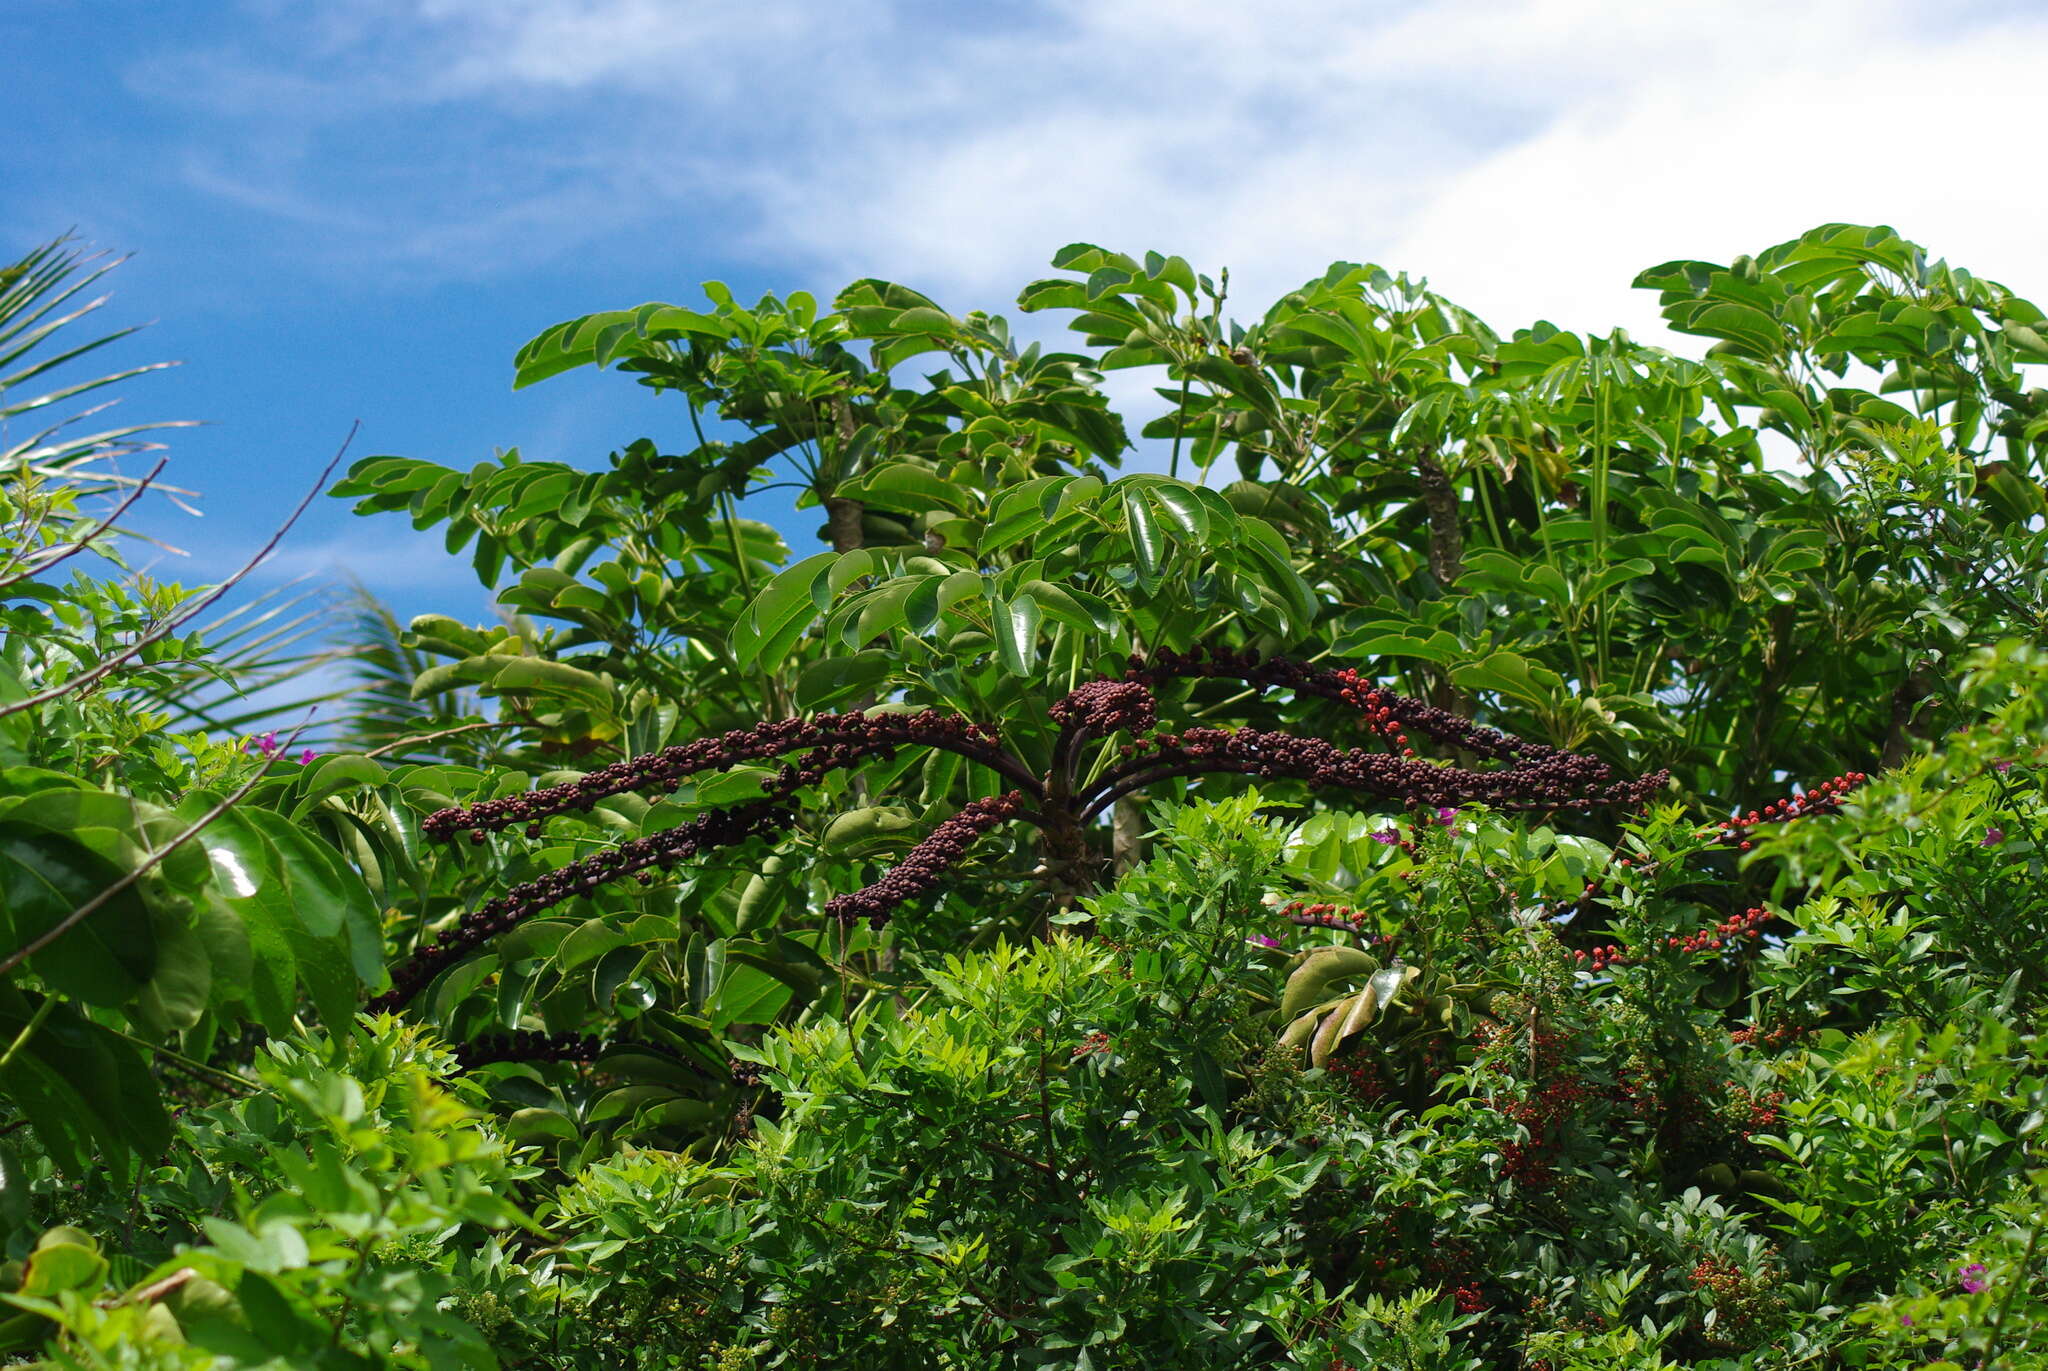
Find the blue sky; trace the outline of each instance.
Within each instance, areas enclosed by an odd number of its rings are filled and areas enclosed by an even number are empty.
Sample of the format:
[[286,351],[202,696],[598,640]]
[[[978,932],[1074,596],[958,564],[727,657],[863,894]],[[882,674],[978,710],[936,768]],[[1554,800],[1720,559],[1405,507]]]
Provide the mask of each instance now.
[[[2048,70],[2048,6],[2035,2],[1444,0],[1432,4],[1070,0],[1033,4],[754,0],[0,0],[0,246],[10,256],[65,229],[136,257],[116,274],[110,321],[158,320],[116,359],[184,362],[126,388],[129,415],[209,421],[174,436],[172,478],[204,492],[203,521],[159,505],[147,525],[193,554],[161,572],[194,581],[223,573],[263,538],[358,418],[355,455],[394,452],[463,465],[515,444],[531,457],[590,463],[641,434],[680,447],[683,414],[614,375],[572,375],[514,395],[509,362],[519,343],[560,318],[657,298],[689,303],[707,277],[747,294],[893,276],[965,308],[1005,309],[1058,245],[1078,237],[1228,267],[1247,314],[1339,256],[1415,271],[1505,328],[1546,316],[1567,327],[1657,333],[1653,301],[1626,288],[1635,269],[1678,255],[1728,259],[1827,220],[1888,222],[1957,262],[2048,300],[2048,189],[2035,174],[2040,73]],[[399,612],[487,613],[466,568],[394,515],[364,523],[323,499],[266,574],[356,574]],[[1150,378],[1128,377],[1117,392],[1141,402]]]

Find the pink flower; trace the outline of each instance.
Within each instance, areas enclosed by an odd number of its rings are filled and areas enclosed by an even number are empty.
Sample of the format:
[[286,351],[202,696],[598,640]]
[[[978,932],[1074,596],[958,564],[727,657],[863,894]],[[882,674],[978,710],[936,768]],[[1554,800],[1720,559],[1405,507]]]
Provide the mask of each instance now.
[[2005,835],[2002,829],[1996,826],[1987,827],[1985,835],[1979,845],[1986,848],[1994,847],[2003,842]]
[[1438,824],[1447,828],[1452,827],[1458,811],[1455,807],[1439,807],[1436,811],[1436,820]]
[[300,765],[306,765],[314,761],[318,754],[311,748],[304,749],[297,759]]
[[243,751],[258,754],[267,760],[275,756],[281,749],[276,732],[272,731],[246,740],[243,746]]
[[1398,830],[1388,829],[1374,832],[1370,836],[1373,841],[1390,846],[1396,845],[1400,840]]
[[1261,934],[1256,934],[1249,937],[1248,941],[1253,944],[1269,948],[1277,948],[1281,945],[1278,940],[1272,936]]

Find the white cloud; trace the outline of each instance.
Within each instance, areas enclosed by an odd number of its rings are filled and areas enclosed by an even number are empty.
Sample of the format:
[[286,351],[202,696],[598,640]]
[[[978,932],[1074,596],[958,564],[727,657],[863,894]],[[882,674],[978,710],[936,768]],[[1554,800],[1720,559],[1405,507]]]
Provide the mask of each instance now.
[[2031,163],[2030,113],[2048,57],[2048,23],[2000,23],[1942,40],[1868,24],[1869,10],[1837,14],[1834,35],[1859,34],[1855,46],[1824,62],[1816,41],[1812,64],[1747,64],[1731,49],[1682,80],[1651,74],[1586,107],[1566,111],[1547,128],[1468,167],[1405,226],[1393,255],[1429,270],[1435,285],[1502,325],[1547,317],[1563,326],[1596,330],[1623,323],[1644,337],[1660,335],[1653,296],[1627,289],[1633,271],[1673,257],[1727,261],[1826,222],[1886,223],[1952,261],[2048,300],[2048,183],[2021,170]]
[[[1035,7],[925,7],[908,0],[693,2],[670,0],[356,0],[315,10],[272,6],[278,24],[316,23],[297,73],[242,59],[253,87],[325,86],[298,101],[308,120],[333,122],[410,109],[420,122],[397,202],[336,211],[337,233],[367,214],[385,226],[360,251],[468,276],[593,250],[667,253],[687,280],[693,255],[750,256],[791,285],[828,290],[855,275],[887,275],[927,289],[955,307],[1002,307],[1064,241],[1179,251],[1205,269],[1230,266],[1243,314],[1343,257],[1419,272],[1502,327],[1548,316],[1569,327],[1654,329],[1654,302],[1626,284],[1637,269],[1677,255],[1727,259],[1828,220],[1887,222],[1953,259],[2040,295],[2048,190],[2022,142],[2048,55],[2048,23],[2029,9],[1968,0],[1936,9],[1904,0],[1473,0],[1333,5],[1326,0],[1067,0]],[[233,62],[207,56],[204,98],[238,109]],[[317,182],[332,145],[313,139],[274,178]],[[305,185],[271,191],[278,213],[307,215]],[[217,178],[212,189],[260,209],[251,187]]]

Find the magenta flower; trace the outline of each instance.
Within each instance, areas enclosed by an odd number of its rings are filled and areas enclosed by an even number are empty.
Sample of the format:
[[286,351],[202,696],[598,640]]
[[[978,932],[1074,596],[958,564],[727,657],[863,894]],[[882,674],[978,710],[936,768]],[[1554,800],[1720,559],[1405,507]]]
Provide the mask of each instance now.
[[1439,807],[1436,811],[1436,820],[1438,824],[1447,828],[1452,826],[1459,810],[1454,807]]
[[2005,835],[2002,829],[1996,826],[1987,827],[1985,834],[1979,845],[1986,848],[1995,847],[2004,841]]
[[1375,832],[1370,835],[1373,841],[1390,846],[1396,845],[1400,840],[1398,830],[1388,829]]
[[1253,934],[1247,940],[1253,944],[1269,948],[1277,948],[1281,945],[1278,940],[1272,936],[1261,934]]
[[266,760],[273,758],[282,749],[273,730],[246,740],[243,746],[243,752],[258,754]]
[[1973,1262],[1961,1267],[1959,1274],[1959,1283],[1965,1292],[1973,1294],[1978,1293],[1988,1288],[1989,1282],[1984,1275],[1986,1268],[1981,1262]]
[[2002,774],[2010,771],[2014,762],[2010,759],[2002,759],[1993,763],[1994,769]]
[[300,765],[306,765],[314,761],[318,754],[312,748],[307,748],[302,751],[297,760]]

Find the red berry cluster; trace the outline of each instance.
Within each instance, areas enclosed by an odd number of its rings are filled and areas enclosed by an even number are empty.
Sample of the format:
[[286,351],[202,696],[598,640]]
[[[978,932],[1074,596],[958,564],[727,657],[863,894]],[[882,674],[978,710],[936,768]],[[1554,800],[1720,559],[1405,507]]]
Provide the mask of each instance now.
[[1746,1087],[1734,1086],[1729,1091],[1728,1112],[1734,1115],[1738,1132],[1746,1139],[1775,1127],[1780,1116],[1780,1108],[1786,1097],[1782,1090],[1773,1090],[1760,1094],[1754,1093]]
[[[1753,907],[1740,914],[1686,936],[1671,935],[1666,937],[1666,949],[1700,956],[1717,957],[1729,948],[1742,946],[1745,939],[1753,940],[1761,937],[1760,928],[1774,916],[1761,907]],[[1642,960],[1640,949],[1616,944],[1608,944],[1574,951],[1574,959],[1596,974],[1612,967]]]
[[1758,824],[1784,821],[1839,812],[1842,800],[1853,790],[1869,780],[1868,773],[1853,771],[1830,779],[1803,793],[1791,796],[1721,822],[1718,827],[1722,841],[1747,852],[1752,846],[1743,835]]
[[1474,1284],[1466,1284],[1454,1288],[1452,1292],[1457,1312],[1463,1314],[1480,1313],[1491,1307],[1478,1286]]
[[466,1071],[489,1063],[503,1061],[535,1062],[539,1061],[584,1062],[594,1061],[604,1046],[596,1036],[571,1033],[551,1033],[534,1030],[520,1030],[510,1033],[484,1034],[456,1047],[455,1056]]
[[[1528,1140],[1502,1143],[1503,1176],[1530,1190],[1547,1189],[1554,1181],[1554,1160],[1562,1144],[1565,1125],[1596,1097],[1580,1075],[1562,1069],[1567,1039],[1539,1026],[1527,1031],[1504,1023],[1482,1021],[1474,1031],[1483,1049],[1528,1046],[1529,1066],[1540,1081],[1525,1098],[1509,1100],[1496,1106],[1496,1112],[1527,1130]],[[1506,1073],[1509,1059],[1504,1052],[1495,1054],[1486,1065],[1491,1072]]]
[[1105,1053],[1112,1050],[1112,1041],[1105,1032],[1095,1031],[1088,1034],[1072,1051],[1072,1057],[1077,1058],[1097,1053]]
[[1376,1104],[1387,1098],[1388,1090],[1377,1064],[1367,1059],[1348,1057],[1329,1062],[1327,1069],[1331,1075],[1342,1081],[1356,1098],[1366,1104]]
[[1766,1028],[1753,1026],[1732,1030],[1729,1034],[1730,1043],[1758,1047],[1768,1051],[1776,1051],[1807,1033],[1809,1029],[1791,1024],[1779,1024]]
[[1688,1285],[1708,1298],[1716,1313],[1710,1341],[1726,1346],[1747,1345],[1760,1330],[1758,1326],[1782,1307],[1783,1301],[1770,1293],[1780,1277],[1768,1264],[1753,1273],[1732,1259],[1708,1255],[1702,1255],[1688,1274]]
[[1084,818],[1100,811],[1119,794],[1176,776],[1233,773],[1268,780],[1297,780],[1314,787],[1358,792],[1414,807],[1438,808],[1479,801],[1502,810],[1590,809],[1600,805],[1637,805],[1664,779],[1658,772],[1653,783],[1613,781],[1603,763],[1593,762],[1601,779],[1586,781],[1587,759],[1556,751],[1495,770],[1481,771],[1339,746],[1325,740],[1254,728],[1233,730],[1199,727],[1157,735],[1126,746],[1126,756],[1136,759],[1111,773],[1087,794],[1092,803]]
[[1332,903],[1313,903],[1298,900],[1279,906],[1279,911],[1290,923],[1301,926],[1334,928],[1357,933],[1368,943],[1392,944],[1393,935],[1363,932],[1372,917],[1366,912],[1347,905]]
[[1504,1175],[1529,1189],[1544,1189],[1554,1180],[1554,1159],[1560,1147],[1564,1126],[1594,1098],[1594,1093],[1578,1075],[1568,1074],[1549,1077],[1525,1099],[1507,1102],[1497,1110],[1504,1117],[1523,1126],[1529,1134],[1527,1143],[1511,1142],[1501,1145]]
[[389,1012],[404,1006],[442,969],[533,916],[574,897],[590,894],[605,884],[657,867],[669,867],[702,853],[787,828],[795,816],[786,806],[767,801],[757,801],[727,809],[707,812],[679,826],[627,842],[566,865],[508,890],[505,894],[478,907],[394,969],[392,989],[368,1002],[369,1013]]
[[1642,1120],[1653,1119],[1663,1107],[1663,1092],[1647,1072],[1630,1065],[1625,1065],[1616,1072],[1616,1081],[1610,1092],[1610,1099],[1627,1110],[1632,1117]]
[[856,892],[834,896],[826,903],[826,913],[845,924],[864,917],[874,929],[885,926],[895,908],[932,890],[982,834],[1017,814],[1024,800],[1021,792],[1011,791],[1002,795],[970,802],[917,845],[900,862],[872,884]]
[[[948,712],[930,709],[906,714],[844,714],[771,721],[646,754],[600,768],[572,782],[487,801],[468,808],[447,808],[430,815],[421,826],[430,837],[446,840],[465,830],[479,843],[483,835],[566,812],[588,811],[601,799],[630,792],[673,792],[689,776],[812,749],[830,749],[841,767],[907,746],[935,747],[986,762],[997,755],[998,740],[994,730]],[[796,788],[797,776],[785,771],[773,789],[782,794]]]

